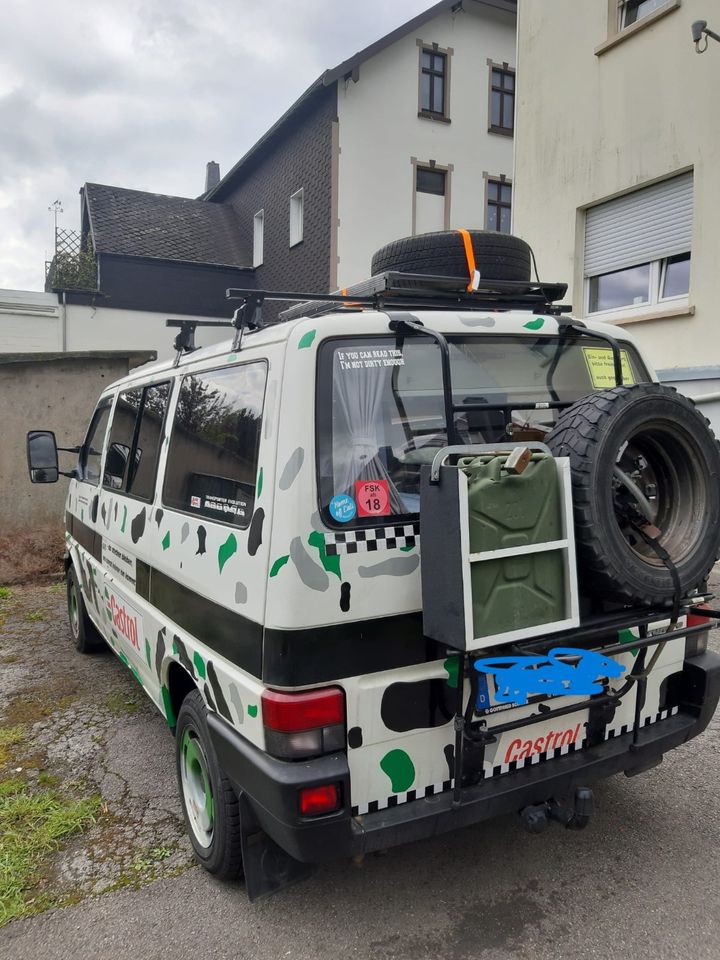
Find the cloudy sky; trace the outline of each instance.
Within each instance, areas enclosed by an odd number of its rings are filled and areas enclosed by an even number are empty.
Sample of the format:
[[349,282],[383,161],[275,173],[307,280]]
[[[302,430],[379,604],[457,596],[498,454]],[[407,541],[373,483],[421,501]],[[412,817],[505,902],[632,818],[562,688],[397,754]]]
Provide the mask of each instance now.
[[58,198],[65,208],[59,222],[70,228],[79,228],[79,189],[85,180],[183,196],[196,196],[203,190],[206,161],[218,160],[223,174],[319,74],[430,6],[434,0],[276,0],[89,0],[3,0],[0,51],[0,287],[36,290],[44,288],[44,260],[52,255],[54,218],[47,208]]

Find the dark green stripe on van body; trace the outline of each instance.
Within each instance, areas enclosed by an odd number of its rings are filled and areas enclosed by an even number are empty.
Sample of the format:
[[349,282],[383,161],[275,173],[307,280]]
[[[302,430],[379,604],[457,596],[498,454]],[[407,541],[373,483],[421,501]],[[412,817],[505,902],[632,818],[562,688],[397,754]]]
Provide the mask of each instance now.
[[66,529],[79,545],[95,558],[99,562],[101,562],[102,554],[102,535],[83,522],[76,516],[66,511]]
[[[328,682],[441,659],[444,654],[440,646],[422,635],[422,614],[416,613],[293,630],[268,628],[199,594],[151,565],[136,559],[136,593],[185,631],[231,663],[267,684],[288,687]],[[102,536],[68,513],[68,532],[100,562],[102,552]]]
[[196,638],[214,652],[257,678],[261,678],[263,629],[262,625],[212,601],[192,590],[160,571],[138,560],[136,566],[136,587],[138,594],[192,636]]

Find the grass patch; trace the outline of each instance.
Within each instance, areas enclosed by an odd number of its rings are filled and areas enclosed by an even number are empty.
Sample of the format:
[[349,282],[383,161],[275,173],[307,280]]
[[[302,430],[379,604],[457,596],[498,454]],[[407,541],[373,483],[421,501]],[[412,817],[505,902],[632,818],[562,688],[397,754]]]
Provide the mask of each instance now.
[[31,611],[27,613],[25,619],[28,621],[33,622],[44,621],[46,618],[45,612],[37,610],[39,611]]
[[12,758],[12,748],[22,742],[24,734],[24,728],[19,725],[15,726],[0,728],[0,768],[6,767]]
[[158,846],[137,855],[133,862],[133,868],[135,871],[142,872],[152,869],[157,864],[171,856],[172,851],[169,847]]
[[129,715],[133,715],[137,714],[140,708],[139,702],[135,699],[117,691],[112,691],[105,697],[105,705],[108,711],[115,716]]
[[61,582],[61,583],[52,584],[47,588],[47,592],[51,594],[61,594],[65,593],[66,587],[65,583]]
[[0,926],[16,918],[36,912],[50,905],[50,900],[40,887],[41,880],[40,871],[43,862],[55,852],[68,837],[81,832],[93,823],[100,808],[101,800],[98,795],[77,799],[60,790],[54,789],[32,791],[21,781],[14,779],[0,783]]
[[12,590],[7,587],[0,586],[0,600],[8,600],[12,599],[14,595]]

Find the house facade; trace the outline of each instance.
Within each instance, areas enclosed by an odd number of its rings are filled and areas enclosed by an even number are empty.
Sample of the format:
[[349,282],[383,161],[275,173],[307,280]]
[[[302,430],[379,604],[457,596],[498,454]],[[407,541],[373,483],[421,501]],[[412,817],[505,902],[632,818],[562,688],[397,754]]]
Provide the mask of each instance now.
[[[522,0],[518,23],[518,68],[521,79],[517,100],[515,157],[514,232],[533,245],[543,278],[568,282],[575,314],[630,328],[640,338],[660,376],[693,396],[712,397],[720,388],[720,337],[717,332],[717,305],[720,295],[717,251],[720,246],[720,130],[714,121],[720,77],[720,44],[711,44],[704,56],[697,56],[691,37],[691,22],[713,14],[704,0],[556,0]],[[720,417],[706,405],[716,425]]]
[[229,204],[238,216],[243,243],[249,245],[257,288],[326,292],[368,277],[373,252],[389,241],[415,233],[459,227],[485,227],[509,231],[512,190],[516,3],[512,0],[444,0],[339,65],[325,72],[205,197],[207,202]]
[[[463,227],[510,231],[514,121],[516,0],[443,0],[334,68],[324,72],[221,179],[216,163],[209,163],[203,195],[192,199],[88,182],[81,189],[81,231],[76,252],[51,264],[45,291],[56,294],[64,307],[89,309],[91,325],[84,330],[94,345],[103,346],[122,331],[130,348],[154,348],[162,357],[172,341],[164,329],[165,317],[230,318],[236,305],[225,298],[227,287],[325,293],[369,277],[372,253],[388,242],[414,233]],[[204,344],[227,336],[225,329],[198,331],[197,342]],[[265,317],[272,321],[286,304],[267,303]]]

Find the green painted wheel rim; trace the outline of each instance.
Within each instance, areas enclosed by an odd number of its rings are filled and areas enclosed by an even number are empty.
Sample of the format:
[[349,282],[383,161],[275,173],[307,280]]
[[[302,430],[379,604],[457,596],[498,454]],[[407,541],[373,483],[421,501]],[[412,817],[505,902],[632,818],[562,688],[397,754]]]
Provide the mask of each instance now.
[[71,629],[74,638],[77,639],[79,634],[79,607],[76,583],[72,582],[69,595],[69,604],[68,604]]
[[182,733],[180,767],[182,789],[185,808],[192,833],[201,847],[208,848],[212,843],[214,832],[214,804],[207,758],[200,740],[195,731],[189,728]]

